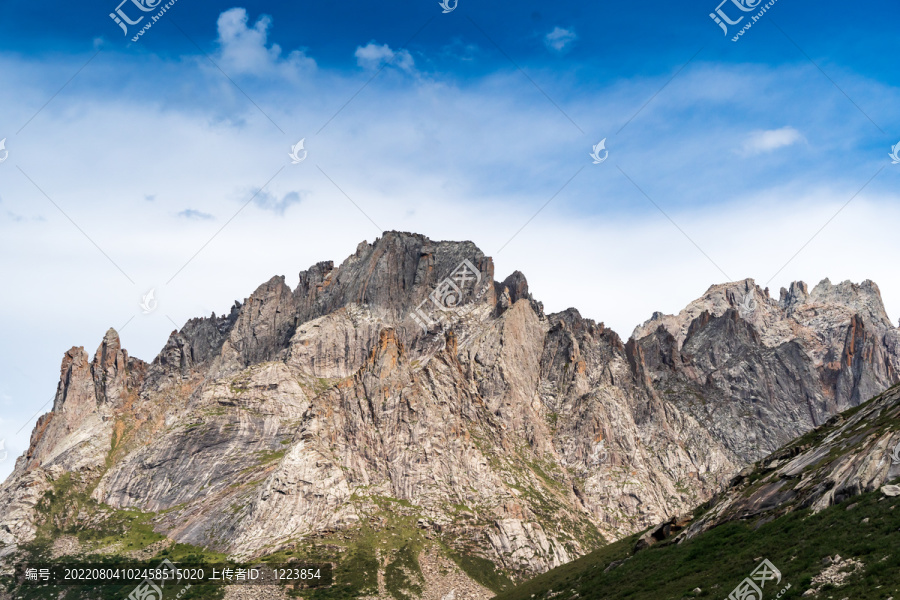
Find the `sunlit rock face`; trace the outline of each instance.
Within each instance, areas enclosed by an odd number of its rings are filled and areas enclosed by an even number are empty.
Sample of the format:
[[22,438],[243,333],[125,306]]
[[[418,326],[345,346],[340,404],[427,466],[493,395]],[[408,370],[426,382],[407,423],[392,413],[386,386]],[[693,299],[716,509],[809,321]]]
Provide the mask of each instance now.
[[876,285],[822,282],[811,291],[798,282],[776,300],[750,280],[715,286],[677,315],[653,315],[625,344],[616,333],[572,310],[546,315],[520,272],[495,282],[493,262],[470,242],[435,242],[416,234],[389,232],[371,244],[363,242],[340,266],[324,261],[301,273],[296,290],[275,276],[225,315],[194,319],[174,333],[150,365],[127,356],[114,330],[107,333],[92,362],[81,347],[65,353],[54,409],[37,422],[30,447],[0,490],[0,553],[8,554],[35,535],[36,502],[64,472],[78,472],[93,482],[92,498],[113,508],[135,508],[155,513],[154,527],[172,539],[247,558],[363,526],[387,532],[391,525],[374,517],[376,504],[386,498],[418,513],[418,525],[449,548],[487,558],[517,578],[569,562],[602,543],[680,514],[706,500],[746,464],[897,382],[900,336],[886,317]]

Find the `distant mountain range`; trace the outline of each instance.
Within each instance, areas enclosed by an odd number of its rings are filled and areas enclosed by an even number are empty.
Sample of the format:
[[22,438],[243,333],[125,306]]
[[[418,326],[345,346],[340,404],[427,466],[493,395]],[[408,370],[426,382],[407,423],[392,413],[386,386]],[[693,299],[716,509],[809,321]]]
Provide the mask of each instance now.
[[[153,555],[163,551],[234,557],[291,556],[333,561],[345,596],[482,598],[706,503],[748,465],[900,381],[900,334],[887,317],[875,283],[794,283],[776,299],[749,279],[715,286],[677,315],[655,314],[627,340],[572,309],[547,315],[520,272],[495,282],[493,261],[470,242],[435,242],[411,233],[387,232],[372,244],[364,242],[339,267],[325,261],[301,272],[296,290],[275,276],[225,315],[193,319],[171,337],[151,364],[129,356],[109,329],[92,359],[80,346],[65,353],[53,409],[38,420],[28,449],[0,490],[0,557],[9,562],[24,556]],[[709,516],[691,526],[701,529],[718,517]],[[832,502],[823,491],[812,504]],[[728,510],[746,510],[735,500]]]

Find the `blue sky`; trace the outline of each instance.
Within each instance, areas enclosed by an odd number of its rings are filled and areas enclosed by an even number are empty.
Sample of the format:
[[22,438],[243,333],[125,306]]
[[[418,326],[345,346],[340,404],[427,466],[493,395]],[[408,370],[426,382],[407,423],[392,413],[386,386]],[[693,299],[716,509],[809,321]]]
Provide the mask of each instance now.
[[[130,354],[152,361],[171,330],[193,316],[225,311],[275,273],[294,285],[299,271],[320,260],[342,261],[364,239],[371,241],[386,229],[417,231],[436,239],[470,239],[495,258],[498,279],[519,268],[550,312],[573,306],[625,336],[654,311],[676,312],[712,284],[751,276],[776,291],[794,280],[874,280],[880,285],[891,318],[900,318],[900,282],[896,282],[899,167],[887,156],[900,139],[900,71],[896,70],[898,5],[884,1],[857,8],[844,3],[779,0],[735,43],[730,37],[753,16],[728,1],[721,9],[733,19],[746,16],[726,37],[710,17],[718,2],[476,4],[463,0],[446,15],[435,0],[411,3],[202,2],[179,0],[134,43],[130,40],[155,11],[124,34],[109,16],[119,2],[38,4],[15,0],[0,6],[0,137],[10,155],[0,163],[0,253],[3,269],[0,363],[0,434],[10,458],[0,461],[0,477],[26,447],[34,416],[54,394],[62,352],[76,344],[93,353],[107,327],[117,327]],[[138,301],[153,288],[160,310],[142,315]],[[309,157],[295,166],[287,154],[301,138]],[[604,138],[609,158],[595,165],[588,153]],[[143,13],[129,0],[121,8],[133,20]]]

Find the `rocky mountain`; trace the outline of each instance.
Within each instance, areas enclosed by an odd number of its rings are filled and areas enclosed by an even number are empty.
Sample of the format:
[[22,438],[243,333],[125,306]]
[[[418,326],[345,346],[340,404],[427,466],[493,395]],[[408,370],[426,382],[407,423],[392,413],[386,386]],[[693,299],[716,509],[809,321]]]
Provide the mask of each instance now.
[[655,315],[627,341],[573,309],[548,315],[530,293],[525,277],[518,271],[498,283],[492,261],[470,242],[434,242],[420,235],[389,231],[371,245],[364,242],[339,266],[324,261],[301,273],[294,291],[276,276],[225,315],[193,319],[171,337],[150,365],[128,356],[110,329],[92,360],[81,347],[66,352],[53,410],[36,423],[30,446],[0,490],[0,557],[32,553],[125,552],[120,541],[100,548],[83,531],[115,520],[121,538],[139,514],[162,546],[173,543],[241,558],[288,554],[335,561],[354,582],[355,595],[407,597],[448,593],[446,575],[453,572],[460,597],[482,598],[516,580],[561,565],[609,541],[685,512],[708,499],[745,465],[898,380],[900,335],[888,320],[875,284],[820,284],[810,293],[798,282],[774,301],[750,280],[716,286],[676,316]]
[[743,597],[732,589],[759,598],[845,598],[883,600],[900,594],[900,558],[895,551],[900,539],[900,488],[896,483],[900,475],[900,384],[857,407],[849,409],[741,471],[719,493],[691,513],[672,518],[640,534],[621,540],[499,595],[498,600],[646,598]]
[[[743,470],[703,507],[703,514],[684,530],[680,537],[690,538],[728,521],[770,519],[798,510],[809,509],[815,513],[863,494],[880,490],[900,476],[900,434],[896,431],[900,419],[900,386],[895,386],[865,404],[830,418],[826,423]],[[891,497],[900,496],[900,487],[892,486],[885,493]]]
[[800,281],[781,291],[777,301],[750,280],[711,287],[704,296],[673,317],[657,314],[634,331],[636,353],[644,359],[639,369],[654,387],[699,421],[730,449],[745,459],[755,459],[765,455],[845,409],[855,406],[897,382],[900,371],[900,333],[887,318],[877,286],[869,280],[859,285],[846,282],[834,286],[826,278],[811,291]]

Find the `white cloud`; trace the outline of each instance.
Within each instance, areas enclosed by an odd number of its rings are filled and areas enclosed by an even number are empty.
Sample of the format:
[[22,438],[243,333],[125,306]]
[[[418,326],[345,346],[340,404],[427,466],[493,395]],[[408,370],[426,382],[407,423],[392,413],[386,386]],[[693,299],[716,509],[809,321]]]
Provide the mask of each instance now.
[[378,45],[373,41],[366,45],[358,47],[355,52],[357,63],[360,67],[371,70],[376,70],[386,63],[405,71],[410,72],[414,69],[414,60],[411,54],[406,50],[395,51],[390,48],[388,44]]
[[268,75],[278,70],[283,75],[290,75],[302,70],[315,69],[316,63],[301,50],[294,50],[283,59],[281,47],[275,43],[268,45],[268,31],[272,23],[271,16],[261,15],[252,26],[248,27],[249,18],[245,8],[232,8],[221,13],[217,22],[219,53],[222,68],[229,74],[241,74]]
[[544,40],[547,47],[556,52],[564,52],[569,49],[571,45],[578,37],[574,31],[575,30],[562,28],[557,26],[549,33],[545,36]]
[[746,156],[752,156],[770,152],[778,149],[796,144],[805,140],[804,136],[795,128],[788,126],[778,129],[752,132],[742,145],[740,153]]

